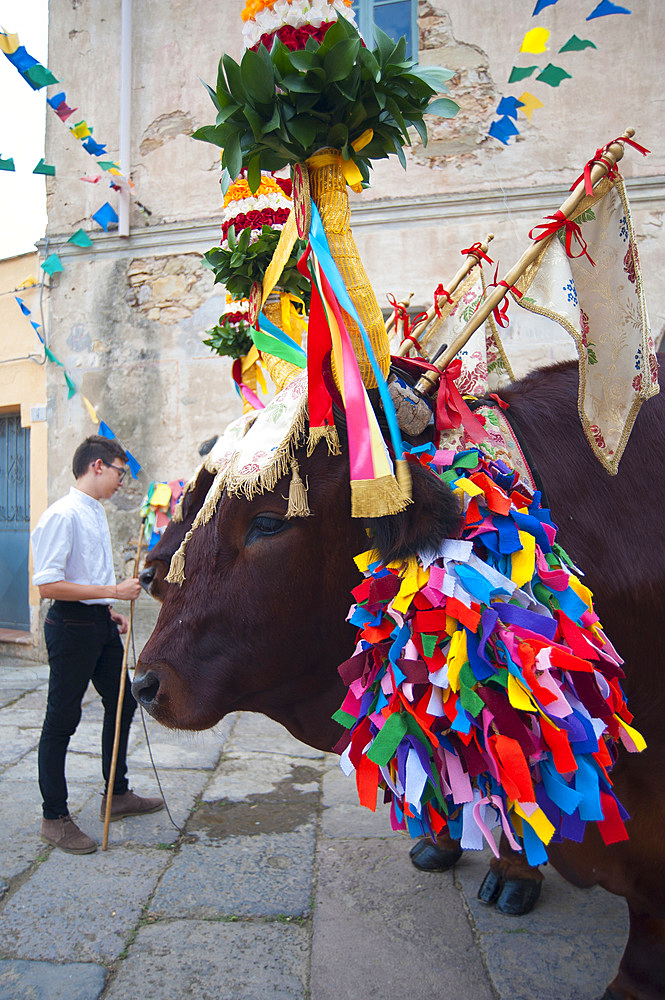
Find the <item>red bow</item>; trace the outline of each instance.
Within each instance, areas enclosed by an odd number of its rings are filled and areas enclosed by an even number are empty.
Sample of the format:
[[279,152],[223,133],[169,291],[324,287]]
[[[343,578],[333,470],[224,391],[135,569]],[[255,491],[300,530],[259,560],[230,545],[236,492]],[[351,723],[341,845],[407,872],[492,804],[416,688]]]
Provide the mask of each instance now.
[[588,196],[593,196],[593,187],[591,181],[591,170],[595,164],[604,163],[607,167],[607,176],[612,179],[618,175],[618,166],[614,163],[611,167],[607,162],[602,159],[603,155],[613,144],[622,142],[630,145],[643,155],[647,155],[650,151],[633,140],[625,136],[621,136],[608,143],[603,147],[596,150],[594,157],[587,162],[582,173],[574,182],[570,188],[571,192],[584,179],[585,193]]
[[[587,244],[582,235],[579,225],[565,216],[559,209],[554,215],[544,217],[552,221],[539,224],[529,232],[529,238],[537,242],[549,237],[565,226],[565,249],[568,256],[572,258],[578,258],[585,255],[593,266],[595,265],[588,252]],[[576,255],[572,251],[572,239],[574,235],[581,250]],[[533,233],[540,228],[544,231],[536,238]]]
[[395,328],[397,331],[399,322],[403,320],[405,332],[408,330],[408,315],[406,307],[397,301],[392,293],[387,293],[388,302],[394,307],[394,322]]
[[[509,298],[505,297],[493,308],[493,315],[498,326],[505,329],[509,324],[509,320],[507,316],[507,312],[509,304]],[[489,288],[502,286],[512,292],[518,299],[522,297],[523,293],[514,285],[508,285],[506,281],[502,279],[497,282],[498,272],[498,264],[494,276],[494,282],[487,286]]]
[[454,301],[450,294],[444,287],[441,282],[434,291],[434,306],[437,317],[441,318],[441,311],[439,307],[438,300],[440,298],[445,298],[449,304],[454,305]]
[[487,437],[482,424],[473,414],[464,400],[455,384],[455,380],[460,376],[462,368],[462,361],[458,358],[451,363],[442,373],[437,398],[436,426],[439,431],[457,428],[462,424],[468,437],[476,443],[480,443]]
[[482,248],[480,242],[476,242],[470,247],[460,251],[462,255],[466,255],[473,254],[477,256],[479,263],[483,260],[487,261],[490,264],[494,263],[493,261]]

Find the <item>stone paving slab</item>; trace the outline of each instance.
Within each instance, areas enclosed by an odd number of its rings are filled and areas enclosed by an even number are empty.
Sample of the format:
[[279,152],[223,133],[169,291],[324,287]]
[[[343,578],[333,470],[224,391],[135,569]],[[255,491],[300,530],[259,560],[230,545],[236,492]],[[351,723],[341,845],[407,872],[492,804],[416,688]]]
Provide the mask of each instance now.
[[103,966],[85,963],[69,963],[57,966],[50,963],[19,960],[17,961],[0,961],[0,1000],[98,1000],[104,988],[108,973]]
[[141,927],[134,943],[130,960],[123,962],[104,1000],[182,1000],[186,997],[201,1000],[306,1000],[309,945],[308,930],[299,926],[275,923],[187,921],[176,920]]
[[[625,901],[604,891],[599,887],[583,890],[569,884],[549,865],[544,867],[545,881],[537,907],[527,917],[507,917],[477,900],[477,892],[489,862],[489,852],[467,852],[455,868],[455,877],[464,894],[492,980],[502,997],[518,1000],[597,1000],[614,977],[628,936],[628,915]],[[433,873],[423,878],[434,881],[438,874]]]
[[73,856],[54,850],[25,883],[11,897],[3,908],[0,932],[0,954],[6,957],[68,962],[73,959],[103,963],[115,960],[123,950],[131,930],[139,920],[142,908],[153,891],[159,876],[170,860],[169,851],[116,849],[82,856]]
[[407,845],[400,839],[324,840],[317,850],[317,882],[311,974],[311,1000],[342,1000],[407,998],[414,1000],[494,1000],[495,996],[474,941],[463,901],[455,888],[452,873],[440,874],[434,893],[426,885],[422,875],[409,863]]
[[[216,731],[192,732],[170,731],[150,720],[148,727],[149,739],[153,757],[158,771],[175,768],[201,768],[214,769],[221,755],[224,745],[223,733]],[[131,728],[137,740],[135,747],[128,755],[128,767],[131,771],[136,767],[144,767],[150,763],[140,718],[137,714]]]
[[378,805],[375,813],[359,804],[355,776],[346,777],[339,767],[339,759],[336,755],[328,754],[325,761],[326,768],[323,779],[321,830],[324,837],[340,838],[388,837],[401,839],[407,852],[412,844],[411,838],[401,831],[392,831],[388,810]]
[[15,725],[0,725],[0,768],[17,762],[39,743],[39,729],[22,729]]
[[203,797],[205,801],[225,800],[230,802],[243,801],[247,796],[266,795],[275,792],[280,785],[285,783],[299,792],[313,792],[318,790],[318,783],[322,762],[315,759],[290,758],[283,754],[271,754],[263,752],[251,754],[232,753],[225,753],[213,778],[207,787]]
[[231,916],[275,917],[280,915],[294,917],[306,916],[310,911],[315,829],[312,824],[291,833],[232,838],[217,844],[201,841],[192,845],[184,844],[159,886],[150,907],[150,914],[156,917],[206,917],[211,918]]

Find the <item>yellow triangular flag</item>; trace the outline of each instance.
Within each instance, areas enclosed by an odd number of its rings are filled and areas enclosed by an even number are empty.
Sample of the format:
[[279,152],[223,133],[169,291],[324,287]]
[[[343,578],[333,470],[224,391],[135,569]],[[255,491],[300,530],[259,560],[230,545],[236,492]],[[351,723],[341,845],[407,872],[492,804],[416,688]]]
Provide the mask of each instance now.
[[517,109],[530,120],[534,110],[544,107],[543,102],[529,92],[524,92],[518,99],[523,106]]
[[547,28],[537,27],[526,32],[519,51],[532,54],[540,54],[547,51],[547,42],[550,36],[550,32]]
[[101,422],[100,421],[96,413],[95,409],[90,402],[86,397],[82,395],[82,399],[92,421],[97,425]]
[[6,54],[9,55],[13,54],[19,47],[19,39],[17,34],[3,33],[0,36],[0,50]]

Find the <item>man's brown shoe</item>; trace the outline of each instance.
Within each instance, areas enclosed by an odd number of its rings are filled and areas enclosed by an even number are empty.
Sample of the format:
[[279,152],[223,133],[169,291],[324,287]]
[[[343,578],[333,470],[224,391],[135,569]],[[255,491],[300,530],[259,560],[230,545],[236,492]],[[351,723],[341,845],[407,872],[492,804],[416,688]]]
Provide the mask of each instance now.
[[53,820],[43,818],[41,830],[41,840],[67,853],[74,854],[86,854],[95,852],[97,848],[96,842],[80,830],[69,814]]
[[[142,797],[137,795],[130,789],[122,795],[112,795],[110,819],[111,822],[130,816],[144,815],[157,812],[164,808],[164,800],[160,797]],[[105,821],[107,797],[103,794],[100,812],[100,820]]]

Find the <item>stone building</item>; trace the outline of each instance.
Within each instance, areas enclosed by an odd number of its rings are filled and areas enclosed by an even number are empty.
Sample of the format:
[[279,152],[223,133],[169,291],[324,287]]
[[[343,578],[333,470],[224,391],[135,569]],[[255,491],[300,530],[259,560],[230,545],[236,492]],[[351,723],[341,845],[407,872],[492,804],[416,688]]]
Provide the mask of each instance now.
[[[241,0],[212,4],[194,0],[149,0],[133,5],[131,29],[122,30],[122,0],[51,0],[48,62],[79,116],[94,126],[94,136],[129,173],[136,187],[129,209],[129,235],[100,231],[90,217],[105,199],[117,207],[118,195],[103,185],[80,183],[92,164],[78,141],[54,114],[47,115],[46,161],[58,164],[58,177],[48,179],[48,228],[41,254],[58,251],[65,270],[54,277],[50,294],[50,343],[81,391],[69,400],[59,371],[47,369],[48,501],[69,488],[69,457],[80,439],[94,430],[81,399],[84,394],[142,465],[147,477],[127,486],[108,504],[116,552],[130,558],[138,524],[137,509],[150,479],[169,480],[189,473],[197,463],[197,445],[220,430],[240,409],[226,360],[212,357],[200,339],[220,313],[222,291],[199,265],[200,254],[219,241],[219,149],[189,138],[196,127],[214,121],[214,110],[200,79],[214,83],[221,52],[241,57]],[[408,23],[420,62],[444,65],[456,71],[449,88],[462,109],[453,121],[433,121],[428,148],[416,143],[407,153],[407,172],[395,161],[376,163],[371,189],[351,198],[354,233],[381,305],[387,305],[386,293],[414,293],[413,306],[427,306],[435,286],[458,270],[461,249],[493,231],[492,255],[505,272],[527,245],[529,229],[561,204],[570,185],[595,149],[631,126],[652,153],[646,160],[629,149],[621,167],[628,181],[654,332],[659,334],[665,318],[665,292],[659,278],[665,259],[661,233],[665,208],[665,151],[660,140],[659,96],[652,87],[659,75],[665,7],[636,1],[631,15],[586,20],[578,0],[560,0],[533,19],[534,0],[510,0],[497,4],[451,0],[406,0],[396,5]],[[519,96],[528,89],[544,104],[529,119],[519,117],[519,136],[506,147],[487,134],[501,95]],[[507,331],[506,344],[518,370],[573,353],[563,333],[536,344],[522,325]],[[511,69],[549,61],[563,66],[570,76],[557,88],[528,79],[508,85]],[[549,52],[539,56],[519,54],[523,35],[537,24],[550,28]],[[572,34],[592,41],[597,48],[558,54]],[[361,18],[387,16],[379,0],[359,0]],[[92,247],[81,249],[65,241],[79,226],[90,232]],[[121,150],[121,105],[129,144]]]

